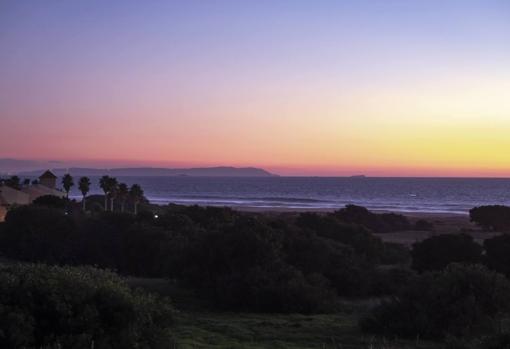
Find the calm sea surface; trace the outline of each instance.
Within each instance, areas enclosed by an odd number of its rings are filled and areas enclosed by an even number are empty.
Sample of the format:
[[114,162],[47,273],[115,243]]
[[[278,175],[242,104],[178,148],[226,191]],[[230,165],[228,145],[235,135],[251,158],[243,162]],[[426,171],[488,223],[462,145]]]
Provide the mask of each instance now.
[[[376,210],[388,210],[402,212],[459,213],[467,213],[469,209],[477,205],[494,204],[503,204],[510,205],[510,179],[464,179],[442,178],[336,178],[312,177],[223,178],[199,177],[119,177],[118,179],[129,184],[137,183],[141,185],[147,198],[152,202],[158,204],[170,203],[264,208],[325,209],[339,208],[349,204],[357,204]],[[92,193],[101,193],[97,183],[99,178],[91,178],[93,184]],[[80,197],[79,192],[74,187],[73,196]]]

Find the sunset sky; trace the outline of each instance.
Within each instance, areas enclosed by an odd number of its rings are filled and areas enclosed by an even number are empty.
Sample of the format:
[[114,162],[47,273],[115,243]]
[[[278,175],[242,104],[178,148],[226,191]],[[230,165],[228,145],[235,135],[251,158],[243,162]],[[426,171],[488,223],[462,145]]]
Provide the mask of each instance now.
[[124,1],[78,0],[1,0],[0,5],[0,158],[71,161],[86,166],[208,166],[221,165],[262,167],[282,175],[341,175],[362,174],[384,176],[510,176],[510,0],[360,0],[355,1],[241,0]]

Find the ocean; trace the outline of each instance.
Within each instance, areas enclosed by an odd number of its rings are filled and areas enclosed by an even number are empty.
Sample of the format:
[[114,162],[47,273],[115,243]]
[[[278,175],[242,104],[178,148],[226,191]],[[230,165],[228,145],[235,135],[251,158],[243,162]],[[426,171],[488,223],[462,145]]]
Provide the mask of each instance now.
[[[129,184],[139,183],[145,191],[145,196],[153,203],[162,205],[170,203],[189,205],[194,204],[202,205],[268,209],[294,209],[298,210],[335,209],[351,204],[361,205],[373,210],[379,210],[399,212],[446,213],[467,214],[470,209],[476,206],[494,204],[510,205],[510,179],[425,178],[370,178],[310,177],[253,177],[249,178],[231,177],[118,177],[119,181]],[[90,194],[98,194],[102,193],[98,185],[99,178],[92,177],[93,187]],[[82,198],[76,187],[72,191],[72,197]]]

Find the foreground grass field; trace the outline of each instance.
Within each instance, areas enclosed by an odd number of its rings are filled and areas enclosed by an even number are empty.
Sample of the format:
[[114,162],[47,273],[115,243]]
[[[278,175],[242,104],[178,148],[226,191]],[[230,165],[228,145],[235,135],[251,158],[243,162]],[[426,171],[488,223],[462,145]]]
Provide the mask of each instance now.
[[388,341],[362,335],[357,328],[357,316],[353,314],[321,315],[296,315],[212,313],[182,313],[176,318],[177,326],[172,330],[175,334],[176,348],[188,349],[197,348],[235,348],[258,349],[280,348],[303,349],[313,348],[322,349],[357,349],[366,348],[381,349],[434,348],[432,344]]
[[370,305],[372,301],[346,302],[341,312],[334,314],[304,315],[296,314],[271,314],[229,313],[212,310],[205,301],[165,280],[159,279],[138,279],[129,279],[129,283],[134,287],[138,287],[170,297],[178,310],[175,315],[175,325],[171,330],[174,336],[176,349],[228,348],[263,349],[283,348],[296,349],[403,349],[419,348],[426,349],[440,347],[432,343],[401,341],[392,341],[362,334],[357,325],[359,318]]

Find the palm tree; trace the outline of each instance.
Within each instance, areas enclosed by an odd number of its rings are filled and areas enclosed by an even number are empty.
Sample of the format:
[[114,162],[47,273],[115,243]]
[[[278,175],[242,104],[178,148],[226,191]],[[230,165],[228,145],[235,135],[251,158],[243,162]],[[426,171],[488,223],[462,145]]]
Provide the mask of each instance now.
[[137,184],[133,184],[130,189],[129,194],[134,205],[134,213],[136,216],[137,212],[137,207],[140,201],[143,199],[144,193],[141,187]]
[[116,198],[118,191],[118,182],[116,178],[110,176],[108,186],[109,184],[109,192],[110,198],[111,210],[113,213],[114,209],[114,199]]
[[20,190],[21,188],[20,178],[18,176],[14,175],[15,176],[12,176],[8,179],[4,181],[7,186],[17,190]]
[[124,212],[125,208],[125,202],[129,195],[129,190],[128,186],[124,183],[120,183],[118,186],[118,190],[117,195],[118,197],[121,201],[121,212]]
[[83,196],[82,203],[83,207],[83,211],[87,210],[86,209],[86,196],[88,193],[90,189],[91,182],[89,178],[87,177],[81,177],[79,181],[79,189],[81,192]]
[[111,181],[109,176],[105,175],[101,177],[99,183],[100,183],[100,187],[103,191],[104,193],[104,201],[105,199],[104,210],[107,211],[108,209],[108,195],[110,191],[110,185]]
[[70,197],[69,196],[69,193],[71,189],[74,185],[73,177],[69,174],[65,174],[62,179],[62,184],[64,189],[66,193],[66,198]]

